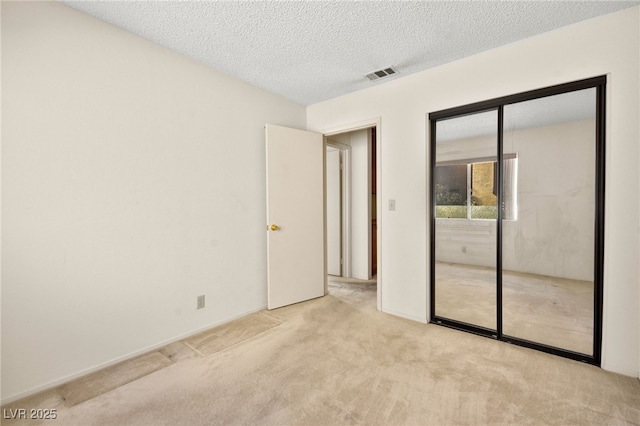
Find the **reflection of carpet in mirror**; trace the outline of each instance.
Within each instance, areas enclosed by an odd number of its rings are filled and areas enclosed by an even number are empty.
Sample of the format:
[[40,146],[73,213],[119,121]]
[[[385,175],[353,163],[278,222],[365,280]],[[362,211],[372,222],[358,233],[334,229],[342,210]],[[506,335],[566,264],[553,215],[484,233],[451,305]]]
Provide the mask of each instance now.
[[[503,333],[510,336],[586,354],[592,354],[593,321],[593,282],[583,281],[514,272],[503,271]],[[456,320],[492,329],[496,329],[496,271],[490,268],[467,265],[438,262],[436,266],[436,312],[438,316]]]

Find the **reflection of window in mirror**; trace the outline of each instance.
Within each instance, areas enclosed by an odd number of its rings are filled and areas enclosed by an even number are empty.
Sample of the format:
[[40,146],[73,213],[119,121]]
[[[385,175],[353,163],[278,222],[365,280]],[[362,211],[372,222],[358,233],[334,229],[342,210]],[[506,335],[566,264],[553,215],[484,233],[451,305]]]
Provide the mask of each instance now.
[[467,164],[435,166],[435,178],[436,218],[467,218]]
[[[475,160],[471,159],[436,165],[434,176],[434,183],[436,211],[436,218],[473,219],[497,219],[497,162],[480,159]],[[516,186],[517,182],[517,159],[515,154],[505,154],[503,171],[504,175],[503,202],[503,220],[516,220],[517,216]]]

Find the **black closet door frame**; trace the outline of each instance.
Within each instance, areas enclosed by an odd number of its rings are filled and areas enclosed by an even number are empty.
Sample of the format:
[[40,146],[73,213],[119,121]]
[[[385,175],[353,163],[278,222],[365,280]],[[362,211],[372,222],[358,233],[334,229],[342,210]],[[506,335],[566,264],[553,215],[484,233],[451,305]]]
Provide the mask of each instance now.
[[[430,150],[429,187],[431,204],[430,209],[430,323],[436,324],[480,335],[521,346],[599,366],[601,365],[603,291],[605,170],[606,75],[543,88],[429,113],[429,138]],[[591,355],[571,351],[503,334],[502,317],[502,209],[497,209],[496,287],[496,330],[486,328],[438,316],[436,312],[435,252],[436,212],[435,194],[433,189],[434,175],[436,164],[436,123],[441,120],[456,118],[488,111],[497,110],[497,179],[499,183],[497,190],[497,205],[502,206],[504,184],[502,179],[503,157],[503,132],[504,106],[521,102],[591,88],[596,88],[595,169],[595,220],[594,255],[593,346]]]

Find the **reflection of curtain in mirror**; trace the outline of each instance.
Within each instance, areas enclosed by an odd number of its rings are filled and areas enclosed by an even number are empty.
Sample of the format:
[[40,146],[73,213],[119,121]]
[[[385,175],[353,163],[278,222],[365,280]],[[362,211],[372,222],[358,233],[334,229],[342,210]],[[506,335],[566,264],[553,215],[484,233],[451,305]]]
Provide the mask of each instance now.
[[497,182],[498,173],[497,172],[497,162],[494,162],[493,165],[493,184],[492,193],[497,196],[498,187]]
[[503,220],[516,220],[517,216],[516,214],[517,204],[517,195],[515,191],[517,178],[516,173],[517,168],[516,166],[517,158],[505,158],[503,161],[503,183],[504,181],[503,191],[502,212]]

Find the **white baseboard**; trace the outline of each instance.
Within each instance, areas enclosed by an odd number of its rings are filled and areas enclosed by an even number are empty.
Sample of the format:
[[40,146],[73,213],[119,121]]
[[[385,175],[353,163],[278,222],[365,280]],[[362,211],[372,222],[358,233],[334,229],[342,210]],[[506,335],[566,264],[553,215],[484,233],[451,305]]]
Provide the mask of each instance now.
[[410,320],[425,324],[429,322],[425,319],[427,318],[423,318],[416,316],[412,315],[401,312],[395,311],[393,310],[383,309],[382,312],[399,317]]
[[602,369],[607,371],[619,374],[626,376],[640,379],[640,372],[637,370],[633,370],[626,368],[621,368],[618,366],[612,365],[604,361],[601,365]]
[[239,314],[228,317],[208,325],[149,346],[114,359],[86,369],[81,371],[49,382],[40,386],[35,387],[23,392],[9,396],[0,400],[0,405],[5,405],[36,394],[47,391],[86,375],[90,374],[103,369],[161,348],[170,344],[187,338],[202,332],[221,325],[262,310],[266,309],[268,305],[264,305]]

